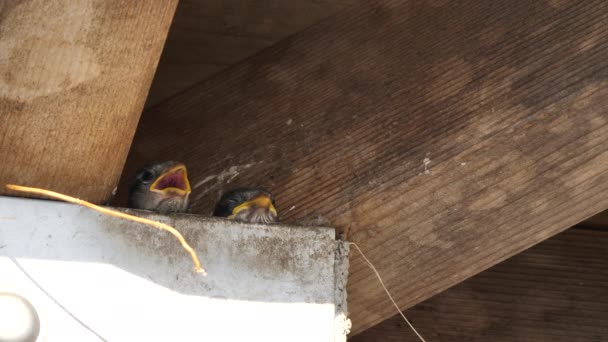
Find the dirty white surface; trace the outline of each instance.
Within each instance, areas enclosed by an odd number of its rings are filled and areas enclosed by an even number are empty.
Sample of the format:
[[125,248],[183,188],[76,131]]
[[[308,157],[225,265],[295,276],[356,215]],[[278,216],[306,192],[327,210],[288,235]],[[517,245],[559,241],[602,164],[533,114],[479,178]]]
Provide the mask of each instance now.
[[344,284],[335,285],[336,245],[333,228],[295,227],[277,225],[248,225],[222,220],[191,215],[163,216],[141,211],[132,213],[165,222],[177,228],[196,251],[208,273],[207,277],[192,272],[193,266],[189,255],[172,235],[149,226],[106,216],[79,206],[51,201],[0,197],[0,292],[13,291],[27,298],[35,307],[41,318],[41,329],[46,341],[234,341],[243,340],[278,341],[341,341],[345,336],[334,336],[341,329],[334,326],[336,287],[344,289]]

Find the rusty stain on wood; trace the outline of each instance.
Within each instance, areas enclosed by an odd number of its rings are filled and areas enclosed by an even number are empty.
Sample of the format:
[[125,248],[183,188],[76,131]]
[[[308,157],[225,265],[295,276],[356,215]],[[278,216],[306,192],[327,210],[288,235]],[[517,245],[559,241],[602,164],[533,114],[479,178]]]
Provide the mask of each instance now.
[[[52,189],[98,203],[108,198],[118,181],[154,72],[178,0],[133,2],[127,4],[121,1],[94,1],[76,2],[64,0],[46,0],[10,1],[0,4],[0,117],[0,183],[16,183]],[[6,194],[3,186],[0,194]]]
[[[562,1],[559,7],[545,2],[446,1],[408,2],[388,0],[362,3],[285,40],[147,111],[138,129],[120,189],[124,189],[137,167],[148,160],[173,158],[187,162],[193,184],[237,165],[253,164],[221,188],[225,189],[235,184],[267,187],[277,194],[277,204],[287,223],[314,213],[328,219],[363,250],[378,269],[401,308],[408,308],[575,224],[608,207],[608,44],[608,2],[597,0],[582,2]],[[394,315],[394,311],[369,269],[357,257],[351,260],[349,283],[349,306],[355,334]],[[209,213],[218,197],[214,190],[193,202],[194,213]]]

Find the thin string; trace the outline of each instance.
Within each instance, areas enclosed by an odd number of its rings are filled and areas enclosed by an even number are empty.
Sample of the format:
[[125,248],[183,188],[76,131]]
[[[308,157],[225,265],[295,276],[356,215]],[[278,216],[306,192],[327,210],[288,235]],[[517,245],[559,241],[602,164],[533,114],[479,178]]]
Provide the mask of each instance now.
[[389,292],[382,279],[378,271],[365,255],[357,244],[353,242],[349,242],[348,244],[354,246],[358,251],[364,260],[366,264],[370,267],[377,277],[382,287],[397,310],[406,323],[407,323],[412,330],[422,342],[426,342],[422,336],[418,332],[406,317],[401,310]]

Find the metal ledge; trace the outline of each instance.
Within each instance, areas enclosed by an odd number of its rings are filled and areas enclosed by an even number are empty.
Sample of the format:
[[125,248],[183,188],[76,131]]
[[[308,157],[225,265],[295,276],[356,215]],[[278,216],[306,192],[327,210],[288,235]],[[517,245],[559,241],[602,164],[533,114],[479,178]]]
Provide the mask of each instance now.
[[[41,332],[48,341],[136,341],[198,340],[213,341],[229,341],[257,339],[268,341],[344,341],[347,328],[335,326],[336,308],[345,311],[345,292],[347,255],[335,240],[333,228],[243,224],[230,221],[184,214],[168,216],[142,211],[122,210],[169,224],[177,228],[196,251],[208,273],[207,277],[194,273],[190,256],[171,234],[149,226],[103,215],[83,207],[51,201],[0,197],[0,287],[0,291],[18,293],[31,301],[40,316]],[[337,324],[346,324],[343,312]],[[334,268],[335,264],[341,265],[338,273]]]

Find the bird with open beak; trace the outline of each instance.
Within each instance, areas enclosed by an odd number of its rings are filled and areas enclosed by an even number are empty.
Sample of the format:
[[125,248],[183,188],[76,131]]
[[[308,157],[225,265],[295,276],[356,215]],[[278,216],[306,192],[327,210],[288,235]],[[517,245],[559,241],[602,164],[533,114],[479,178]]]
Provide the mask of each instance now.
[[186,167],[183,163],[172,161],[154,163],[143,168],[138,174],[130,190],[129,199],[129,208],[150,210],[159,212],[165,214],[175,212],[184,212],[188,209],[189,197],[191,190],[190,184],[188,180]]
[[256,188],[238,188],[224,193],[216,205],[213,216],[224,217],[238,221],[252,223],[271,223],[279,221],[278,214],[275,205],[275,200],[272,194],[264,190]]

